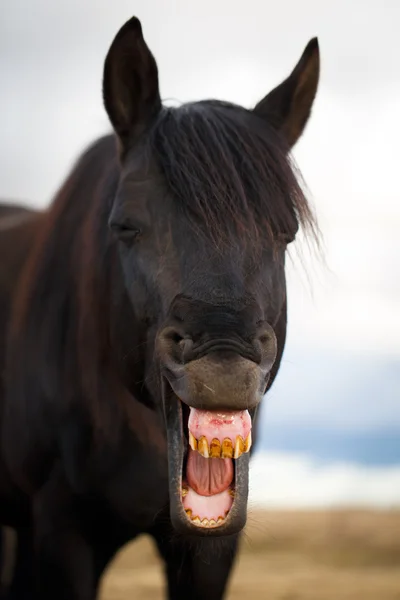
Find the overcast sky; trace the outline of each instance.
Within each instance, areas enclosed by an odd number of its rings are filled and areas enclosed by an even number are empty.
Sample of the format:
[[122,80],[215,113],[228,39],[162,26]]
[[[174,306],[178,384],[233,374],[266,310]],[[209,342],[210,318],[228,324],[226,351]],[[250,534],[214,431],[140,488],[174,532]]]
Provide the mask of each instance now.
[[94,138],[108,130],[108,122],[101,103],[101,76],[104,57],[117,30],[133,13],[141,19],[146,40],[158,60],[162,98],[180,101],[216,97],[252,106],[290,72],[311,37],[318,35],[321,49],[321,84],[311,122],[293,154],[305,178],[324,236],[326,265],[304,254],[305,271],[293,252],[293,266],[289,264],[289,336],[285,359],[270,406],[272,419],[293,419],[293,415],[339,427],[400,425],[400,195],[399,191],[400,87],[400,4],[397,0],[275,1],[202,0],[197,2],[154,0],[66,0],[3,0],[0,5],[0,116],[0,192],[3,197],[25,200],[40,206],[47,205],[78,153]]

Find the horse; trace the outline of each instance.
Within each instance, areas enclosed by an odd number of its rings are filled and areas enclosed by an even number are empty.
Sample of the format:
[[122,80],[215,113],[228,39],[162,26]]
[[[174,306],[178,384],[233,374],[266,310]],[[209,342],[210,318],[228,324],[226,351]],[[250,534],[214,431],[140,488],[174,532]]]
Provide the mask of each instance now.
[[32,597],[41,599],[95,600],[104,570],[122,546],[141,534],[151,535],[164,561],[169,599],[223,599],[247,515],[249,461],[257,440],[258,409],[278,373],[285,343],[287,320],[285,253],[301,227],[309,235],[317,237],[316,220],[300,185],[289,153],[308,123],[319,81],[319,40],[311,39],[290,75],[251,109],[224,101],[203,100],[172,107],[161,103],[157,64],[144,38],[140,21],[134,16],[117,33],[105,57],[102,84],[104,106],[114,131],[94,142],[78,159],[47,211],[40,216],[14,292],[8,322],[1,420],[1,458],[12,481],[15,498],[23,498],[23,506],[5,502],[0,488],[1,522],[14,527],[29,526],[32,536]]

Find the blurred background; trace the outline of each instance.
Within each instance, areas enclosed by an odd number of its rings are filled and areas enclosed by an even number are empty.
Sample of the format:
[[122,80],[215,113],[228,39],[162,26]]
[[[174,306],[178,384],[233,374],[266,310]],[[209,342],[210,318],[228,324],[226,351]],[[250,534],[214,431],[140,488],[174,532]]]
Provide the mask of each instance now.
[[[104,56],[117,30],[133,13],[141,19],[145,37],[158,62],[162,97],[173,103],[212,97],[225,99],[250,107],[290,73],[310,38],[318,35],[322,59],[320,87],[310,123],[293,153],[307,185],[324,238],[324,260],[312,255],[300,241],[288,261],[289,331],[283,363],[275,385],[264,402],[262,436],[251,470],[251,505],[256,514],[265,509],[320,509],[320,515],[339,508],[346,523],[358,522],[357,531],[370,531],[371,522],[400,539],[400,520],[384,526],[372,509],[396,509],[400,504],[400,200],[398,180],[400,125],[400,4],[397,0],[277,1],[206,0],[187,2],[175,0],[66,0],[3,0],[0,5],[0,195],[39,207],[46,207],[75,159],[88,143],[110,129],[101,101],[101,81]],[[392,580],[385,574],[385,592],[367,582],[363,594],[354,582],[355,598],[399,598],[400,580]],[[297,586],[270,598],[330,598],[325,584],[320,592],[307,586],[308,595],[300,596]],[[400,548],[388,550],[389,561],[400,562]],[[123,598],[124,584],[113,589],[113,598]],[[334,597],[347,598],[350,582]],[[351,531],[336,521],[331,531]],[[272,521],[287,524],[290,516]],[[239,579],[231,594],[241,589]]]

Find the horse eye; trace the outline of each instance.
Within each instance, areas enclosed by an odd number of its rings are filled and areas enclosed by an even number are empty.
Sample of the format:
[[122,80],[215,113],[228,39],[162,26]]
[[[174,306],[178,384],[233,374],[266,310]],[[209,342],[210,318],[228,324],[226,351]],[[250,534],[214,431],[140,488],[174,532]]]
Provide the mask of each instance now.
[[131,243],[138,240],[142,233],[141,228],[125,223],[121,223],[111,222],[110,227],[111,231],[115,234],[118,239],[126,243]]

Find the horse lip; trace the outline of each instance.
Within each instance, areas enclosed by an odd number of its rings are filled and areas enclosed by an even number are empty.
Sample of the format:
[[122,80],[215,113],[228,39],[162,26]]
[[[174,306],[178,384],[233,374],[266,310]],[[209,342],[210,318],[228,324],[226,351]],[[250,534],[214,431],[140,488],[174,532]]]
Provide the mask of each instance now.
[[185,512],[182,502],[182,474],[186,445],[183,429],[183,418],[181,401],[174,393],[167,379],[162,377],[162,392],[167,431],[170,510],[171,521],[176,531],[184,535],[202,537],[206,536],[217,537],[236,534],[242,530],[246,523],[247,517],[248,483],[250,453],[245,453],[235,460],[235,494],[232,506],[224,522],[217,527],[209,528],[199,527],[191,522]]

